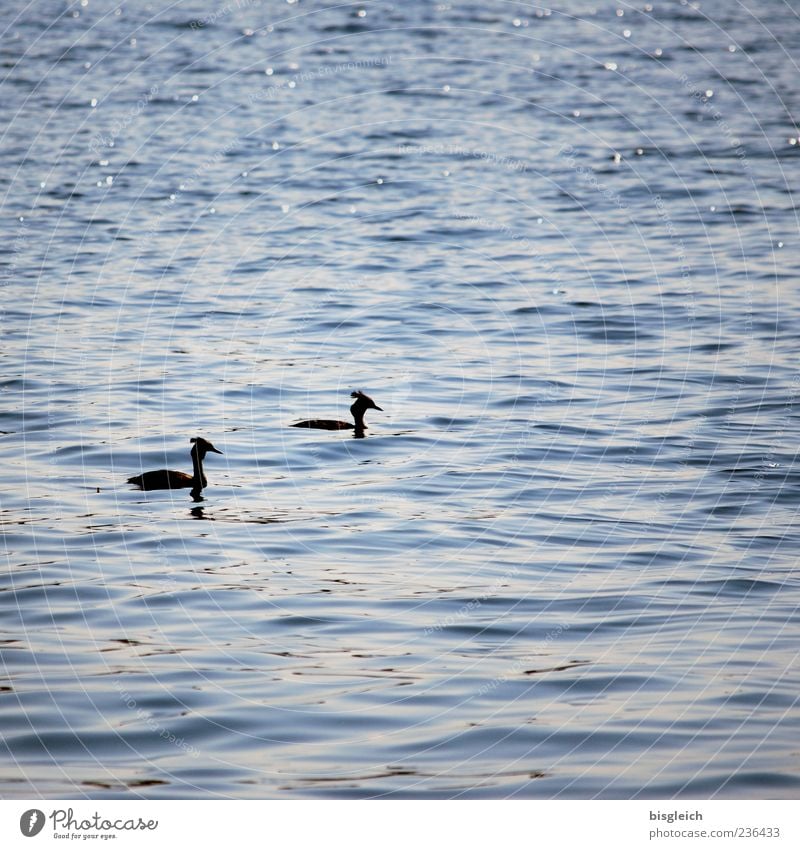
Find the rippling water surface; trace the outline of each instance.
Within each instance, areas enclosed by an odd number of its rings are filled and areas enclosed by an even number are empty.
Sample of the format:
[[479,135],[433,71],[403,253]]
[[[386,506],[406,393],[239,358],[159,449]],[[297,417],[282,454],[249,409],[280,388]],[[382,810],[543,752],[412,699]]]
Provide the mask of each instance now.
[[[798,16],[780,0],[654,4],[457,2],[83,4],[13,3],[0,42],[4,112],[0,177],[3,195],[0,518],[6,563],[0,589],[0,795],[7,797],[796,797],[800,792],[797,550],[800,256],[793,186],[798,170]],[[142,493],[124,482],[145,468],[191,469],[188,439],[203,434],[225,453],[207,457],[208,488],[197,502],[184,491]],[[346,417],[353,389],[364,389],[385,410],[369,412],[367,436],[290,428],[299,417]]]

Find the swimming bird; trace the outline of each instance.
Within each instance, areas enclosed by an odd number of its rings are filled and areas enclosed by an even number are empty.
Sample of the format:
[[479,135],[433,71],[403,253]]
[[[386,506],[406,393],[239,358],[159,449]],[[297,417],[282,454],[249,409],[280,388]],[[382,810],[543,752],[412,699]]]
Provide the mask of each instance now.
[[208,485],[203,469],[203,460],[207,452],[222,454],[212,443],[201,437],[190,438],[192,446],[190,453],[193,464],[193,474],[189,475],[180,471],[168,470],[160,470],[150,471],[128,479],[127,483],[137,485],[143,490],[175,489],[192,487],[192,494],[198,493]]
[[354,429],[358,433],[363,433],[367,426],[364,421],[364,414],[369,409],[383,411],[370,397],[359,391],[351,392],[351,397],[356,399],[350,408],[355,424],[342,421],[314,419],[291,424],[294,427],[298,427],[334,430]]

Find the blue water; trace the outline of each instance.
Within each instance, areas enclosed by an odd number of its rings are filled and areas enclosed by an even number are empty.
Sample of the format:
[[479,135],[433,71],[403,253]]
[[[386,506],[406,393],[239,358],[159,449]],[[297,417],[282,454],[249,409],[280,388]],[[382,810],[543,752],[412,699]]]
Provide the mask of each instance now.
[[[783,1],[636,4],[570,1],[549,8],[502,2],[226,3],[7,3],[2,34],[2,384],[0,388],[0,519],[5,540],[0,599],[0,797],[473,798],[797,797],[800,793],[798,636],[800,239],[794,198],[799,158],[798,14]],[[203,434],[225,453],[207,457],[208,486],[199,502],[184,491],[142,493],[124,482],[144,469],[191,469],[188,438]],[[375,397],[366,436],[289,428],[297,418],[345,418],[354,388]]]

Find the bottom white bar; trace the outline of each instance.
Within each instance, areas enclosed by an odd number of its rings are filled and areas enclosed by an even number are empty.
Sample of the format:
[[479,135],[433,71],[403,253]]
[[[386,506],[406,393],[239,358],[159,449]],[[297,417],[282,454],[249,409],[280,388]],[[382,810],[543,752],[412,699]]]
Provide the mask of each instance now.
[[0,801],[0,845],[5,847],[80,844],[149,847],[155,849],[190,846],[257,847],[322,847],[336,849],[421,849],[425,847],[456,847],[462,849],[521,849],[555,845],[621,849],[651,847],[785,847],[800,847],[800,803],[796,801],[552,801],[144,801],[22,801]]

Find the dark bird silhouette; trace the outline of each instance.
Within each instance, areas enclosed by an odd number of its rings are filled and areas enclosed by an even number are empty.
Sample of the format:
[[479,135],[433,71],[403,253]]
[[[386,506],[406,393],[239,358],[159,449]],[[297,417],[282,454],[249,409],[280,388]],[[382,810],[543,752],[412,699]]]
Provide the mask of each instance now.
[[355,399],[349,410],[354,418],[354,424],[343,421],[315,419],[294,423],[292,427],[299,427],[332,430],[340,430],[353,429],[358,433],[363,433],[367,426],[364,421],[364,415],[367,410],[372,409],[383,411],[370,397],[359,391],[353,391],[350,396]]
[[208,485],[203,469],[203,459],[208,452],[223,454],[210,443],[202,437],[190,438],[192,445],[190,453],[193,464],[193,474],[189,475],[180,471],[168,470],[158,470],[145,472],[138,476],[129,478],[127,483],[135,485],[144,490],[177,489],[191,487],[193,494],[198,494]]

